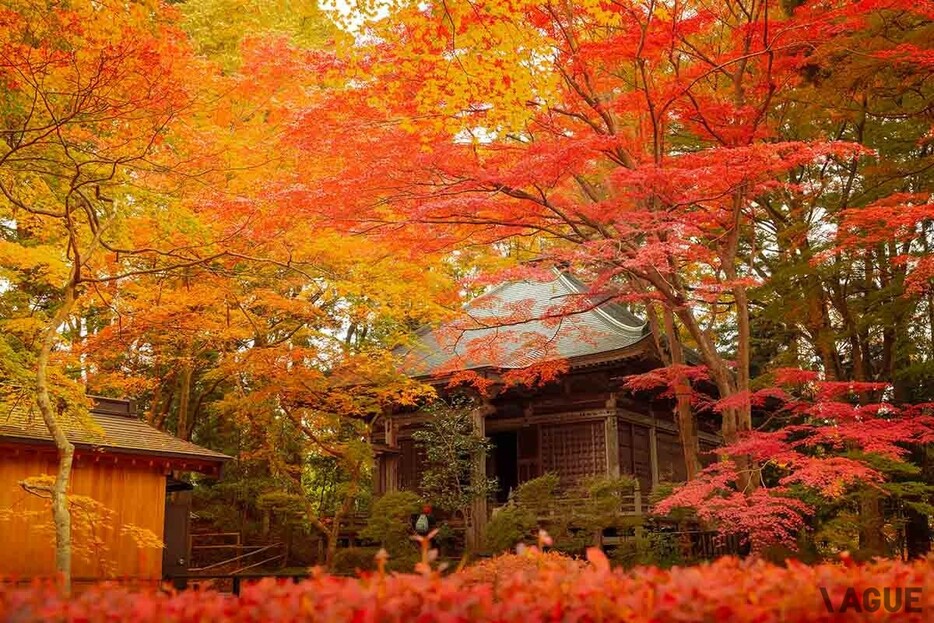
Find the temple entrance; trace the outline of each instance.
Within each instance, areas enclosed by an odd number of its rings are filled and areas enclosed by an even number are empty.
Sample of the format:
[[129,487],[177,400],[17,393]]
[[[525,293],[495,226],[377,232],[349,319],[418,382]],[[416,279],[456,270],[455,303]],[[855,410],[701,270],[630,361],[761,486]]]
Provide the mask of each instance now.
[[516,458],[517,440],[517,435],[515,431],[507,431],[492,434],[489,438],[494,447],[492,451],[487,473],[496,477],[498,486],[495,496],[496,505],[502,505],[507,501],[509,492],[518,486],[518,466]]
[[542,475],[541,441],[540,426],[526,426],[517,430],[517,446],[518,480],[519,484],[526,482]]
[[487,469],[487,473],[496,477],[499,485],[495,498],[496,504],[504,504],[508,499],[509,492],[521,484],[542,475],[541,442],[541,428],[537,426],[528,426],[519,429],[492,433],[488,436],[494,446]]

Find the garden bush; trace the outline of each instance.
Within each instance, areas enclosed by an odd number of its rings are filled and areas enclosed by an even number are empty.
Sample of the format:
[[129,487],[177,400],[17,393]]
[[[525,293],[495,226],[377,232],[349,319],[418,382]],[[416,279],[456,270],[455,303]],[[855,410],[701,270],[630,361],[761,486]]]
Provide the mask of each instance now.
[[376,500],[366,526],[359,534],[360,538],[375,543],[378,547],[373,550],[366,548],[358,548],[370,555],[366,561],[355,558],[355,554],[345,554],[346,559],[337,560],[341,553],[340,549],[335,557],[334,568],[342,572],[347,571],[347,563],[354,563],[356,569],[369,570],[374,569],[373,554],[382,546],[389,554],[389,570],[411,572],[418,557],[418,549],[412,540],[413,528],[412,516],[419,512],[421,505],[419,497],[414,493],[406,491],[389,492]]
[[498,553],[510,550],[517,544],[530,538],[538,527],[537,517],[529,511],[516,505],[508,505],[496,511],[488,524],[485,536],[485,548],[490,552]]
[[613,564],[627,569],[639,565],[651,565],[666,568],[687,562],[682,554],[678,534],[669,532],[644,532],[643,534],[624,540],[611,550],[610,555]]
[[407,491],[396,491],[385,494],[374,502],[366,527],[360,532],[360,538],[372,541],[387,550],[390,555],[398,557],[416,551],[411,539],[414,529],[412,517],[419,512],[421,505],[419,497],[414,493]]
[[339,575],[354,575],[362,571],[370,571],[376,568],[375,557],[380,548],[377,547],[349,547],[338,549],[335,553],[331,566],[332,572]]
[[552,536],[554,548],[565,553],[580,555],[595,542],[596,535],[612,529],[619,533],[628,533],[643,520],[620,514],[620,497],[631,494],[637,482],[631,477],[597,477],[583,480],[561,495],[559,478],[554,474],[547,473],[542,476],[525,482],[517,488],[514,498],[506,505],[496,511],[487,527],[485,546],[492,554],[511,550],[516,544],[533,538],[539,529],[545,529]]
[[509,553],[479,561],[465,568],[459,572],[460,579],[469,584],[481,583],[496,584],[502,581],[513,581],[518,576],[523,576],[533,580],[542,570],[546,569],[550,572],[557,572],[563,568],[571,579],[587,564],[584,560],[571,557],[556,551],[547,551],[542,554],[534,551],[518,554]]
[[[930,560],[907,563],[885,560],[859,565],[848,559],[842,563],[807,566],[793,561],[782,567],[757,559],[724,558],[707,565],[667,570],[643,566],[630,571],[612,568],[601,551],[588,551],[589,564],[581,565],[560,556],[532,553],[482,563],[479,571],[469,569],[444,577],[430,571],[415,575],[372,573],[357,579],[318,575],[298,584],[268,580],[245,586],[240,597],[226,596],[214,592],[136,593],[123,588],[99,586],[68,600],[58,595],[52,586],[19,588],[0,586],[0,621],[17,623],[50,622],[111,623],[131,620],[140,623],[251,622],[387,623],[417,621],[421,623],[450,622],[611,621],[716,621],[801,623],[815,621],[927,621],[934,610],[934,566]],[[865,589],[898,589],[913,588],[917,597],[907,609],[904,599],[896,612],[886,612],[883,607],[871,615],[852,604],[839,613],[848,592],[863,597]],[[823,593],[835,611],[829,613]],[[496,572],[483,577],[492,566]]]

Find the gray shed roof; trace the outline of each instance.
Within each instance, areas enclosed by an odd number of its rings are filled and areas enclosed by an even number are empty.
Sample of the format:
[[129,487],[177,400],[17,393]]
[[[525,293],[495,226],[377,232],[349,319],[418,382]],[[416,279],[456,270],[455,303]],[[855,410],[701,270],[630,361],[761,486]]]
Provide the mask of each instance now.
[[[95,405],[91,412],[91,427],[72,418],[63,419],[62,423],[71,442],[79,446],[129,454],[200,460],[214,463],[229,460],[229,456],[177,438],[157,429],[138,418],[129,401],[101,398],[95,398]],[[51,445],[52,439],[38,411],[23,405],[0,402],[0,440],[28,443],[37,442]]]
[[434,329],[425,329],[418,333],[416,344],[402,354],[404,372],[413,377],[434,376],[484,368],[517,369],[552,360],[568,360],[571,365],[582,359],[617,352],[623,358],[648,336],[646,324],[621,306],[589,293],[586,286],[569,275],[555,271],[551,280],[526,280],[509,282],[472,301],[465,307],[461,316]]

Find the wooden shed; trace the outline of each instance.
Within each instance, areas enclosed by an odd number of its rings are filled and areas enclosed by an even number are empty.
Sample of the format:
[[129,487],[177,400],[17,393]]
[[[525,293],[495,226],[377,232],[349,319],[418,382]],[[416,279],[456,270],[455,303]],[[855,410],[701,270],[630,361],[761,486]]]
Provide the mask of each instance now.
[[[184,502],[167,504],[176,491],[189,487],[172,476],[180,472],[196,472],[217,477],[228,456],[173,437],[140,420],[131,401],[95,397],[90,422],[64,422],[76,449],[71,482],[74,552],[73,557],[73,576],[77,582],[114,578],[155,581],[162,579],[164,558],[177,566],[187,554],[188,512]],[[39,492],[29,492],[28,479],[57,473],[57,452],[38,412],[16,405],[0,404],[0,578],[54,577],[54,540],[49,503]],[[166,544],[171,551],[153,545],[153,538]]]
[[[485,464],[487,474],[497,477],[499,489],[494,499],[479,505],[475,530],[481,531],[491,508],[505,501],[510,489],[547,472],[556,473],[567,486],[587,477],[629,474],[637,478],[645,495],[661,481],[683,481],[686,473],[672,401],[656,396],[623,391],[623,378],[629,375],[647,372],[662,365],[653,336],[645,322],[617,304],[593,296],[582,282],[556,270],[549,278],[509,282],[468,304],[460,317],[438,328],[424,331],[405,359],[407,374],[435,385],[443,395],[451,379],[468,372],[486,386],[486,398],[476,413],[476,425],[495,447]],[[377,450],[378,492],[418,488],[423,468],[423,457],[411,435],[425,419],[420,412],[397,412],[387,415],[374,438]],[[509,374],[551,361],[562,361],[564,369],[557,379],[528,386],[507,383]],[[710,417],[700,422],[699,439],[702,451],[718,445],[717,423]]]

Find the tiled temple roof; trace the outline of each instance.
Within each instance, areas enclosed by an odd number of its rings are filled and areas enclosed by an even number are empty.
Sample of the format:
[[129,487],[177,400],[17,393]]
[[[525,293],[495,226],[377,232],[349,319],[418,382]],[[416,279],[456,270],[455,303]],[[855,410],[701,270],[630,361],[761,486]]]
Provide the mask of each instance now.
[[565,359],[571,364],[604,355],[601,360],[630,356],[649,336],[646,323],[621,306],[589,293],[585,285],[568,275],[555,271],[551,280],[527,280],[507,282],[466,305],[461,316],[436,328],[421,330],[415,344],[402,354],[404,370],[409,376],[422,377],[450,374],[461,370],[498,369],[519,369],[547,361]]

